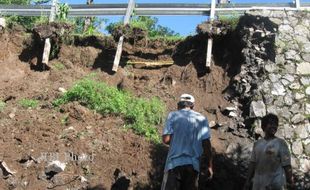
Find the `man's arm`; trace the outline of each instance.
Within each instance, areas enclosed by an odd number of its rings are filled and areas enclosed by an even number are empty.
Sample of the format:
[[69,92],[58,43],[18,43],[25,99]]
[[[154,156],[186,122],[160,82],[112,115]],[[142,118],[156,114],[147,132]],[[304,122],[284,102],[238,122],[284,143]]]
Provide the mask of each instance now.
[[291,165],[288,165],[283,167],[285,172],[286,178],[287,183],[290,188],[293,188],[294,184],[294,180],[292,172],[292,168]]
[[167,135],[163,135],[162,138],[163,143],[169,145],[171,141],[171,136],[173,135],[168,134]]
[[210,139],[206,139],[202,141],[203,152],[203,156],[204,155],[206,160],[205,160],[207,164],[209,174],[210,174],[209,178],[211,179],[213,176],[213,161],[212,148],[211,144]]

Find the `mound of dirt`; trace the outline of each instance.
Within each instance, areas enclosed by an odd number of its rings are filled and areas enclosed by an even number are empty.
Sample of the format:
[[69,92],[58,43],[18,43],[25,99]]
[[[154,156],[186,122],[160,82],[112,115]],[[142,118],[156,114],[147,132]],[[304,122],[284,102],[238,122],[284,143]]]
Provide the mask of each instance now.
[[[90,38],[78,41],[76,45],[62,45],[57,59],[51,60],[50,65],[50,70],[39,72],[31,69],[30,65],[31,59],[21,59],[26,57],[34,59],[44,49],[38,48],[31,51],[25,51],[26,47],[19,45],[31,40],[31,36],[14,32],[10,34],[5,33],[0,36],[0,40],[8,45],[0,47],[6,53],[0,55],[0,100],[5,101],[5,106],[0,113],[0,147],[1,151],[0,160],[5,161],[9,168],[17,172],[11,176],[0,175],[0,189],[7,189],[103,189],[159,189],[162,178],[164,164],[168,147],[158,144],[154,144],[124,128],[124,121],[120,118],[112,116],[102,116],[75,102],[70,103],[58,109],[52,106],[52,102],[63,93],[61,89],[68,89],[78,80],[93,73],[101,80],[110,85],[129,91],[138,97],[148,98],[157,96],[167,105],[167,111],[175,110],[178,97],[183,93],[192,93],[196,99],[195,109],[208,117],[210,123],[224,123],[228,125],[231,120],[222,114],[222,109],[231,104],[224,98],[223,93],[231,80],[223,66],[215,64],[210,73],[201,70],[205,64],[204,51],[205,47],[196,49],[197,46],[203,44],[204,36],[191,37],[191,41],[157,48],[159,44],[148,44],[147,48],[133,46],[129,43],[125,45],[125,59],[174,60],[174,64],[170,66],[151,68],[137,68],[131,65],[121,65],[118,72],[112,74],[110,70],[115,50],[115,45],[103,47],[103,43],[110,40],[99,40],[91,43],[95,38]],[[228,146],[235,138],[227,132],[212,129],[213,136],[212,141],[218,160],[215,164],[217,168],[216,179],[221,181],[221,176],[226,176],[225,180],[230,180],[226,171],[219,164]],[[60,162],[65,163],[64,171],[57,173],[46,172],[46,168],[55,155]],[[30,99],[38,101],[38,106],[31,109],[23,108],[19,103],[21,99]],[[217,189],[217,184],[210,183],[205,186]],[[233,168],[227,160],[227,168]],[[158,126],[158,130],[162,131],[162,126]],[[232,186],[232,180],[226,187]]]

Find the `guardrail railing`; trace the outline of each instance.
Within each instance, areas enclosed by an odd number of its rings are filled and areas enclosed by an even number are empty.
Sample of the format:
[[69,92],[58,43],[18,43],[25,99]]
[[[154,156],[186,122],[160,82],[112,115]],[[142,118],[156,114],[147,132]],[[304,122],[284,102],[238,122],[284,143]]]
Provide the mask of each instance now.
[[[207,16],[210,15],[211,8],[211,4],[198,4],[176,3],[167,4],[159,3],[136,3],[134,9],[134,13],[141,16],[146,15],[203,15]],[[310,3],[300,3],[299,7],[296,6],[296,3],[230,3],[226,4],[217,4],[215,8],[215,12],[223,14],[233,12],[237,12],[241,13],[248,10],[258,10],[262,9],[273,10],[310,10]],[[128,4],[101,4],[83,5],[73,4],[75,5],[70,5],[69,16],[93,16],[114,15],[118,15],[125,16]],[[35,16],[46,16],[50,14],[51,9],[51,5],[23,5],[25,6],[17,5],[0,5],[0,14],[3,15]]]

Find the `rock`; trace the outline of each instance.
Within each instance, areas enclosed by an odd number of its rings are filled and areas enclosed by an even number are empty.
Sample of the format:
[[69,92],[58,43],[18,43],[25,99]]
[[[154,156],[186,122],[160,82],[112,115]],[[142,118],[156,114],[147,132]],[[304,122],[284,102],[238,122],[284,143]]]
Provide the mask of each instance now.
[[267,113],[272,113],[278,115],[277,108],[276,107],[272,105],[273,106],[268,106],[267,109]]
[[18,179],[16,177],[12,176],[10,176],[6,181],[9,187],[8,189],[12,190],[10,189],[16,189],[19,183]]
[[85,177],[81,176],[79,176],[79,178],[82,184],[83,183],[84,183],[88,181]]
[[294,134],[294,131],[292,127],[291,128],[289,124],[284,124],[284,126],[283,126],[285,138],[289,139],[293,138]]
[[270,94],[263,94],[264,103],[267,105],[272,104],[274,99],[273,100],[273,96]]
[[306,144],[305,147],[305,151],[306,155],[310,155],[310,143],[308,144]]
[[304,98],[305,96],[305,94],[302,94],[297,92],[295,95],[295,99],[298,100],[300,100]]
[[238,109],[235,107],[226,107],[225,110],[230,111],[236,111]]
[[298,64],[297,65],[297,73],[303,75],[310,75],[310,63],[308,62],[303,62]]
[[66,166],[66,163],[63,163],[57,160],[50,162],[46,168],[45,169],[45,174],[49,177],[51,178],[56,174],[64,171]]
[[284,104],[284,98],[281,96],[279,97],[274,101],[274,105],[280,107],[282,107]]
[[68,91],[64,88],[60,87],[58,89],[59,92],[66,93]]
[[294,128],[295,134],[296,136],[301,139],[305,139],[309,137],[309,135],[306,125],[302,124],[301,125],[297,125],[295,129]]
[[265,67],[264,67],[267,72],[271,73],[275,71],[277,67],[275,64],[271,63],[272,64],[266,64]]
[[263,101],[252,101],[250,107],[250,117],[262,117],[266,115],[266,107]]
[[289,120],[290,119],[292,115],[289,109],[287,108],[289,107],[281,107],[283,108],[278,108],[277,113],[278,111],[278,114],[287,120]]
[[284,24],[280,25],[278,29],[279,33],[291,34],[295,32],[294,31],[293,28],[289,25],[288,24],[286,25],[287,24]]
[[5,18],[0,18],[0,31],[2,27],[4,29],[6,26]]
[[272,87],[271,94],[280,96],[284,96],[286,91],[284,87],[281,83],[277,82],[273,84]]
[[301,55],[303,60],[306,62],[310,63],[310,53],[302,53],[302,55]]
[[278,82],[280,78],[280,76],[281,75],[272,73],[270,74],[269,75],[269,79],[270,79],[272,83]]
[[302,172],[307,173],[310,171],[310,160],[308,159],[301,159],[299,160],[300,164],[300,167],[301,165],[300,169]]
[[291,62],[288,61],[284,66],[284,71],[285,69],[286,73],[292,74],[296,74],[296,67],[295,63]]
[[295,79],[293,75],[289,74],[284,75],[282,78],[288,80],[290,82],[294,82]]
[[209,123],[209,127],[212,128],[216,126],[216,122],[214,121],[210,121]]
[[291,83],[289,81],[285,79],[281,79],[281,83],[285,86],[289,85]]
[[300,105],[298,104],[293,104],[290,109],[290,111],[294,114],[296,114],[300,112]]
[[16,171],[11,170],[8,166],[5,161],[0,160],[0,169],[2,170],[2,174],[5,176],[13,175],[16,174]]
[[12,120],[15,116],[15,113],[10,113],[9,116]]
[[306,103],[305,108],[305,112],[306,114],[310,114],[310,103]]
[[299,123],[305,120],[305,116],[301,114],[296,114],[296,116],[295,114],[291,120],[292,123],[295,124]]
[[310,93],[310,85],[309,87],[307,87],[305,92],[309,97]]
[[303,149],[302,142],[299,140],[297,140],[293,142],[292,145],[292,150],[293,154],[297,155],[301,155],[303,153]]
[[298,55],[296,51],[296,50],[291,49],[289,50],[287,52],[286,51],[284,55],[285,55],[286,60],[296,60],[296,58]]
[[284,100],[285,104],[291,106],[293,103],[293,98],[291,94],[287,94],[284,98]]
[[[276,64],[279,65],[284,65],[286,60],[285,59],[283,55],[282,54],[278,54],[275,59]],[[283,41],[282,43],[284,44]]]
[[304,86],[310,85],[310,77],[301,77],[300,80],[301,84]]
[[230,111],[228,116],[233,117],[234,118],[238,116],[236,112],[231,111],[231,113]]

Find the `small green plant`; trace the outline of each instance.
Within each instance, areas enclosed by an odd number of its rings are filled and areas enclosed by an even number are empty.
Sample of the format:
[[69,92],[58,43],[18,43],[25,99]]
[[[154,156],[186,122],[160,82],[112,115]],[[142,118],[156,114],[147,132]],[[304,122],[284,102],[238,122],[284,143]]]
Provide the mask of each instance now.
[[69,122],[69,116],[70,115],[66,114],[61,118],[61,124],[65,126],[67,126]]
[[233,14],[231,15],[221,15],[220,14],[219,19],[222,23],[230,25],[232,30],[235,30],[239,22],[240,16],[241,15]]
[[66,21],[68,20],[68,16],[67,18],[70,8],[70,6],[66,3],[60,3],[57,5],[58,7],[56,15],[57,20],[62,21]]
[[20,105],[25,108],[36,108],[38,106],[39,102],[40,101],[29,99],[21,99],[19,102]]
[[60,71],[65,69],[65,66],[63,64],[58,62],[58,63],[53,64],[52,68],[53,67],[55,69]]
[[2,112],[4,110],[6,103],[0,100],[0,112]]
[[164,105],[158,98],[146,99],[133,97],[132,95],[126,92],[119,90],[114,87],[110,87],[104,83],[93,80],[88,77],[88,78],[81,80],[65,93],[61,98],[57,99],[52,103],[57,106],[73,101],[78,101],[82,105],[94,110],[99,113],[103,115],[111,115],[120,116],[124,118],[126,122],[126,127],[133,129],[133,131],[140,135],[143,135],[152,140],[159,143],[159,136],[157,128],[155,126],[162,122],[165,111]]

